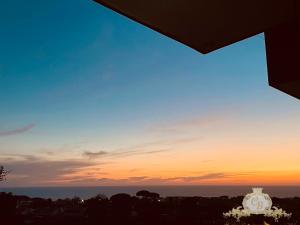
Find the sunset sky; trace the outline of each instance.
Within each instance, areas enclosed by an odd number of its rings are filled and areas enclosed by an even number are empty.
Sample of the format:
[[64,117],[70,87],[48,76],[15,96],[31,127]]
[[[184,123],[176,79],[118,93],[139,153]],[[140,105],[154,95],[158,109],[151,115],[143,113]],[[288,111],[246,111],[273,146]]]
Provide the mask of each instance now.
[[10,0],[1,2],[0,17],[0,161],[10,172],[7,180],[0,186],[63,186],[124,185],[182,185],[205,184],[228,185],[300,185],[300,104],[298,100],[268,86],[264,39],[262,34],[206,55],[201,54],[181,44],[113,12],[90,0],[77,0],[73,1],[61,0],[44,1],[36,0]]

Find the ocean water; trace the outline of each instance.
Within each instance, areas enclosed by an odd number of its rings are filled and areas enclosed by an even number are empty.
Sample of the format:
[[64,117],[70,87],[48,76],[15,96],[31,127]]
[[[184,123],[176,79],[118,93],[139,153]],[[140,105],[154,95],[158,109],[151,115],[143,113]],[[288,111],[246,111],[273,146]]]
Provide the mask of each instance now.
[[[109,197],[115,194],[120,193],[127,193],[134,196],[136,192],[140,190],[147,190],[158,193],[163,197],[172,196],[194,196],[213,197],[224,196],[224,195],[232,197],[235,196],[243,196],[248,193],[252,192],[252,187],[248,186],[100,186],[98,187],[36,187],[0,188],[0,192],[11,192],[17,195],[26,195],[32,197],[37,197],[57,199],[62,198],[71,198],[75,196],[85,199],[95,196],[98,194],[103,194]],[[300,186],[269,186],[265,187],[263,192],[268,193],[272,197],[300,197]]]

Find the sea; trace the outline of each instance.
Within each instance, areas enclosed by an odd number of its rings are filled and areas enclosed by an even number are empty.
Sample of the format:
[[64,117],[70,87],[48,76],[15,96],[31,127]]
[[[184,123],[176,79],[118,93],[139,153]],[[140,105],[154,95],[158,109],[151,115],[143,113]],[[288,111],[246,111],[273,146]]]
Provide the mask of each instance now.
[[[126,193],[132,195],[141,190],[146,190],[158,193],[163,197],[176,196],[184,197],[193,196],[212,197],[227,196],[231,197],[238,196],[242,196],[252,192],[252,186],[108,186],[86,187],[24,187],[2,188],[0,187],[0,192],[10,192],[16,195],[24,195],[32,197],[59,199],[78,197],[82,199],[87,199],[100,194],[110,197],[115,194],[120,193]],[[286,198],[287,197],[300,197],[300,186],[263,186],[263,193],[268,193],[272,197]]]

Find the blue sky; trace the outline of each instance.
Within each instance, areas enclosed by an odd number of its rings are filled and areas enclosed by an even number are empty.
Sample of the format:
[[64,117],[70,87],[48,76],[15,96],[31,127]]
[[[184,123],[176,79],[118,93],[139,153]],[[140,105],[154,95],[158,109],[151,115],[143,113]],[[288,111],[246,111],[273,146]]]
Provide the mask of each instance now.
[[[80,152],[87,150],[97,152],[100,146],[108,151],[124,147],[157,140],[157,135],[147,131],[162,124],[169,124],[209,115],[229,115],[236,120],[258,123],[265,121],[281,121],[288,117],[295,118],[290,124],[295,124],[300,108],[297,100],[268,86],[264,39],[262,34],[206,55],[203,55],[181,44],[113,12],[92,1],[78,0],[72,2],[59,0],[47,1],[31,0],[27,1],[11,0],[2,2],[0,13],[0,143],[0,152],[5,156],[12,155],[30,155],[39,154],[44,151]],[[210,131],[212,135],[220,129],[216,127]],[[171,139],[178,135],[174,133],[166,135]]]

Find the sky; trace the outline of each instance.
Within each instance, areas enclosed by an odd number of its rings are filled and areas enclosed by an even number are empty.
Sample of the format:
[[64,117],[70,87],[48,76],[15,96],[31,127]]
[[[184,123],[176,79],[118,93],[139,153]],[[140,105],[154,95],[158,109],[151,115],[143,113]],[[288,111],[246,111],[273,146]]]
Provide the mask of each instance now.
[[59,0],[46,1],[34,0],[12,0],[1,2],[0,17],[0,161],[10,172],[5,182],[0,185],[12,187],[31,186],[84,186],[109,185],[300,185],[300,105],[298,100],[268,86],[264,38],[261,34],[206,55],[201,54],[177,42],[126,18],[90,0],[77,0],[73,1]]

